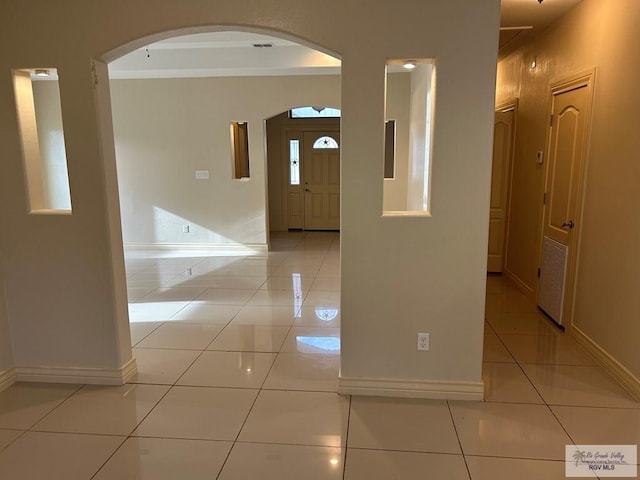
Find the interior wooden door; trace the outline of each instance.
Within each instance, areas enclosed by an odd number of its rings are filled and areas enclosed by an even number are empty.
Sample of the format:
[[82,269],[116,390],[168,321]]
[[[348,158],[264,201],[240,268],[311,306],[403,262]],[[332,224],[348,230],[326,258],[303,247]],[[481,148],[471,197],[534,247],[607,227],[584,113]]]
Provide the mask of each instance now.
[[550,124],[547,171],[544,198],[543,229],[543,253],[541,261],[541,272],[538,299],[539,306],[561,325],[570,313],[571,297],[573,289],[576,255],[576,235],[581,205],[584,160],[587,146],[591,91],[591,82],[580,82],[573,86],[569,86],[552,91],[552,113]]
[[305,132],[302,164],[304,181],[304,206],[305,210],[304,221],[304,228],[308,230],[339,230],[340,226],[340,164],[339,131],[326,131],[324,132]]
[[494,141],[492,174],[489,229],[488,255],[487,272],[502,272],[504,264],[505,243],[511,168],[513,155],[514,110],[500,111],[495,113],[494,128]]

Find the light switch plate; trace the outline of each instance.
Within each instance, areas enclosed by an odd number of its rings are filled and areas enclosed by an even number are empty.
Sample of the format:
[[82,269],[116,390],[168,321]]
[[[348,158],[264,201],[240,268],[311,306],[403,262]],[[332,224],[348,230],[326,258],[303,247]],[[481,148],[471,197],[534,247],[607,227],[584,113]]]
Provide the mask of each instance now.
[[195,178],[201,180],[205,180],[210,178],[209,171],[210,170],[195,170]]

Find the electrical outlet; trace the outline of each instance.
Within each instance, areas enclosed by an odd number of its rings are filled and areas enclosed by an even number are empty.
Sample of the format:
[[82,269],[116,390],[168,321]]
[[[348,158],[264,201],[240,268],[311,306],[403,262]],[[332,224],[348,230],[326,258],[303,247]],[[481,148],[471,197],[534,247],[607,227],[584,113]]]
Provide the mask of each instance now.
[[425,351],[429,350],[430,337],[430,333],[417,333],[417,349],[420,351]]
[[183,233],[190,233],[190,226],[188,225],[183,225],[182,230]]

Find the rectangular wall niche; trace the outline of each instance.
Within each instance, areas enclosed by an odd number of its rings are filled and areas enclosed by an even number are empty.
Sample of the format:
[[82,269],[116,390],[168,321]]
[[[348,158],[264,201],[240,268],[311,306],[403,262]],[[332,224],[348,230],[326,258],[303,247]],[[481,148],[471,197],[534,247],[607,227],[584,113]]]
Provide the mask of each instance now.
[[247,122],[232,122],[230,127],[231,135],[231,141],[233,157],[233,178],[243,180],[250,178],[249,163],[248,130]]
[[[387,76],[385,98],[385,148],[383,216],[429,216],[431,156],[434,119],[435,77],[435,65],[433,59],[397,59],[387,61],[386,70]],[[400,139],[395,132],[409,132]]]
[[71,214],[71,202],[58,78],[57,72],[54,68],[14,69],[13,78],[15,95],[27,192],[28,209],[30,214]]

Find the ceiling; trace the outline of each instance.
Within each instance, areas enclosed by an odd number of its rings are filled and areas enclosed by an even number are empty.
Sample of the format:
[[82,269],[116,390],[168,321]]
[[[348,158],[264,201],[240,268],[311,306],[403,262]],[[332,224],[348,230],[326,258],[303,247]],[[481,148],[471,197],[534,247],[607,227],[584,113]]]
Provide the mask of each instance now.
[[[340,70],[340,60],[334,57],[291,41],[269,36],[244,32],[231,31],[205,33],[176,37],[158,42],[132,52],[109,64],[110,77],[114,79],[133,78],[163,78],[229,76],[338,74]],[[542,4],[535,0],[502,0],[501,15],[500,54],[506,54],[543,29],[583,0],[544,0]]]
[[504,54],[520,45],[528,38],[543,30],[583,0],[545,0],[541,3],[536,0],[502,0],[501,7],[500,53]]

